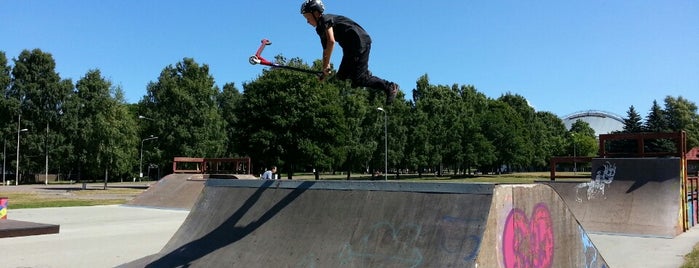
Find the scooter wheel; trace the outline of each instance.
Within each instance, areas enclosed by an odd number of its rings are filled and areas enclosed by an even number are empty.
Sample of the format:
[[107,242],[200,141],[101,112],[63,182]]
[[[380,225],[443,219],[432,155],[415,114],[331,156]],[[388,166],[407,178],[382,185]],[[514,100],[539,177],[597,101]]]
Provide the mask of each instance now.
[[259,64],[262,61],[256,56],[254,55],[249,58],[249,63],[253,65]]

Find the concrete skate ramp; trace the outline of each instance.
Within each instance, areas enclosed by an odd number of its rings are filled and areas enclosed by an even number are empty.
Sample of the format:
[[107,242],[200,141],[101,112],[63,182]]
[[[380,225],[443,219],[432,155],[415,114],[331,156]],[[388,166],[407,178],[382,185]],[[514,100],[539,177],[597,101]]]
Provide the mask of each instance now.
[[171,174],[164,177],[152,185],[145,191],[127,203],[127,205],[150,207],[184,209],[188,210],[192,208],[201,192],[204,187],[205,181],[201,174]]
[[[560,182],[546,183],[553,187],[565,201],[587,232],[611,233],[648,236],[667,237],[671,238],[683,232],[682,221],[681,186],[680,181],[681,167],[680,158],[597,158],[592,161],[593,178],[590,182],[582,183],[568,183]],[[604,177],[605,171],[608,176]]]
[[328,181],[295,181],[209,180],[198,201],[183,224],[161,252],[126,264],[121,267],[477,267],[606,267],[606,263],[560,198],[548,185],[517,185]]
[[206,181],[211,178],[224,179],[243,179],[245,180],[258,179],[252,175],[246,174],[170,174],[153,184],[144,192],[126,204],[127,205],[162,208],[166,208],[183,209],[188,210],[192,208],[203,188]]

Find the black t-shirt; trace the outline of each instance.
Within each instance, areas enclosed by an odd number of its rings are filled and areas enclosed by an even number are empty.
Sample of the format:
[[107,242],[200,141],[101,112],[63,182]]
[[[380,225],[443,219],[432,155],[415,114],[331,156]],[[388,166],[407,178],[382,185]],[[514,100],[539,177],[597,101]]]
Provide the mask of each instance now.
[[364,47],[365,44],[371,44],[371,39],[367,32],[358,24],[352,20],[344,16],[329,14],[323,14],[319,20],[316,29],[316,31],[321,40],[322,46],[325,49],[327,45],[327,41],[326,30],[331,27],[333,28],[334,37],[336,42],[344,49],[359,47]]

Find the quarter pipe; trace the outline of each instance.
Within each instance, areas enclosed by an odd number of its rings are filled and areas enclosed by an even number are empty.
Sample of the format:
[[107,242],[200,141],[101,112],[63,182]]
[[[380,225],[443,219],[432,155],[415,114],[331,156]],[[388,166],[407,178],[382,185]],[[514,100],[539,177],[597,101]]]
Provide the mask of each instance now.
[[682,172],[681,159],[674,157],[666,158],[595,158],[592,162],[593,173],[590,181],[581,183],[553,182],[547,183],[557,191],[582,225],[588,232],[664,237],[671,238],[683,233],[682,218],[683,210],[681,188],[681,176]]

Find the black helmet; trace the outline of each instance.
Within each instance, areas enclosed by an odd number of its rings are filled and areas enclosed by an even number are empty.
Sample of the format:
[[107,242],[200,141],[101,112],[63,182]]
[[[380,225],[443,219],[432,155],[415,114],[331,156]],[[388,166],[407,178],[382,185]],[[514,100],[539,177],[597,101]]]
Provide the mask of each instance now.
[[317,12],[323,13],[324,11],[324,5],[321,0],[305,0],[301,7],[301,14],[310,13],[314,11],[319,11]]

